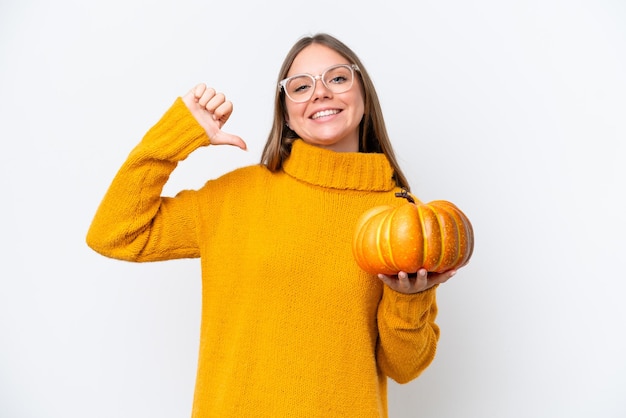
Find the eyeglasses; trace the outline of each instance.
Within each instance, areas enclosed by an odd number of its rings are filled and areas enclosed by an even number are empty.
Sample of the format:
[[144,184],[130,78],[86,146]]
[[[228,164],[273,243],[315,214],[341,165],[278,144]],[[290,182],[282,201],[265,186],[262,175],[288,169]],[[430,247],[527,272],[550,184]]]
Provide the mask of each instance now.
[[323,84],[327,89],[336,94],[343,93],[351,89],[354,82],[354,70],[359,71],[358,65],[353,64],[342,64],[328,67],[322,74],[315,76],[308,74],[297,74],[279,81],[279,88],[283,89],[289,99],[297,103],[301,103],[310,100],[314,93],[317,80],[321,80]]

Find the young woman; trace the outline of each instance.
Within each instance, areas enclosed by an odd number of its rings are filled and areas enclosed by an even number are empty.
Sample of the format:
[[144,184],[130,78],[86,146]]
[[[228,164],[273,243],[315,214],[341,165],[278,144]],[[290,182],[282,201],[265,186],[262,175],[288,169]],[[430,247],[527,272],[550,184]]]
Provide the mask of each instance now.
[[202,265],[202,310],[200,348],[192,417],[387,417],[387,377],[403,384],[417,377],[434,359],[439,333],[436,320],[436,286],[453,276],[454,270],[437,275],[421,270],[415,275],[371,276],[360,269],[352,256],[351,243],[358,216],[373,206],[399,203],[395,193],[409,186],[394,157],[375,89],[361,61],[346,45],[326,33],[300,39],[287,55],[278,77],[273,125],[259,165],[244,167],[207,182],[200,190],[183,190],[174,197],[161,197],[162,188],[178,163],[200,146],[230,145],[246,149],[244,140],[221,129],[232,113],[232,104],[221,94],[201,83],[176,101],[136,147],[116,175],[95,216],[86,239],[91,248],[108,257],[138,262],[199,257]]

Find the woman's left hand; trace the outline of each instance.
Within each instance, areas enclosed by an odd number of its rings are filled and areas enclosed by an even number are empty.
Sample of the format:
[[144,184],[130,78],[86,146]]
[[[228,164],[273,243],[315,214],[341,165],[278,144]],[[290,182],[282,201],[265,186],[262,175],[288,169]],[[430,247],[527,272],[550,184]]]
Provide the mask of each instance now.
[[426,269],[420,269],[417,273],[411,274],[400,271],[397,276],[389,276],[382,274],[377,275],[379,279],[392,289],[400,293],[411,294],[420,292],[428,289],[434,286],[445,282],[456,274],[456,270],[451,270],[441,273],[428,273]]

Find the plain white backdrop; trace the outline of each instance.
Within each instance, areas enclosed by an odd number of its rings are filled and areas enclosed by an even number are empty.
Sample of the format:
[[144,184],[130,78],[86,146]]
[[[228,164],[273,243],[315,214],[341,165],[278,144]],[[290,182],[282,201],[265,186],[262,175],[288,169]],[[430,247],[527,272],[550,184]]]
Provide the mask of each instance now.
[[216,147],[199,150],[177,168],[165,190],[169,195],[183,188],[194,188],[232,168],[258,162],[270,126],[276,75],[287,50],[302,35],[323,31],[338,36],[359,54],[377,86],[391,137],[415,193],[423,200],[447,199],[459,204],[475,225],[476,245],[472,263],[439,290],[441,341],[435,363],[415,381],[405,385],[390,384],[390,417],[481,418],[626,417],[626,314],[624,193],[626,178],[626,3],[620,0],[488,0],[295,2],[291,1],[81,1],[3,0],[0,4],[0,178],[2,194],[0,208],[0,416],[8,418],[166,418],[190,416],[197,356],[200,307],[200,273],[197,259],[137,265],[108,259],[91,251],[83,242],[89,223],[111,179],[131,149],[177,97],[199,82],[207,82],[231,98],[236,110],[225,128],[247,140],[249,152]]

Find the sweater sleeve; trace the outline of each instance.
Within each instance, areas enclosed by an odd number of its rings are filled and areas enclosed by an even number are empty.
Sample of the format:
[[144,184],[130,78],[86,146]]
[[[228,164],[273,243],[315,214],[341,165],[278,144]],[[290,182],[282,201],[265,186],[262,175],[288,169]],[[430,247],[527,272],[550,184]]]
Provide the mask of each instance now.
[[385,286],[382,299],[379,305],[377,316],[379,332],[379,338],[377,350],[377,360],[380,368],[385,374],[399,383],[406,383],[418,377],[430,364],[434,358],[440,333],[439,326],[434,322],[437,314],[436,295],[436,286],[425,291],[415,294],[401,294]]
[[86,237],[87,244],[98,253],[113,258],[130,261],[153,261],[169,259],[199,257],[196,227],[195,192],[185,191],[172,198],[162,197],[161,192],[171,173],[177,165],[198,147],[209,144],[209,139],[204,130],[196,121],[179,97],[166,113],[146,134],[142,140],[131,152],[114,178],[97,210]]

